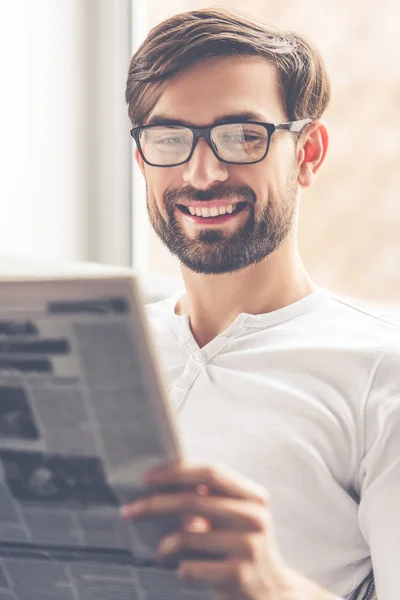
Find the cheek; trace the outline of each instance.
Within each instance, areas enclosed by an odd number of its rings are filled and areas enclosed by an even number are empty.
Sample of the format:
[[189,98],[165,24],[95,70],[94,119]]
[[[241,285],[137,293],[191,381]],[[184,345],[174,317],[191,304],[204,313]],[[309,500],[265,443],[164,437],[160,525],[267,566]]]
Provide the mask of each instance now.
[[150,210],[154,213],[156,213],[162,216],[163,220],[167,220],[167,212],[164,204],[163,195],[163,191],[153,191],[151,195],[149,193],[149,200]]
[[252,189],[256,197],[256,203],[254,207],[256,218],[262,215],[266,205],[270,202],[275,193],[274,186],[274,178],[270,169],[270,168],[265,161],[253,166],[253,169],[244,183]]
[[149,169],[146,173],[146,178],[147,200],[149,207],[151,211],[158,210],[164,217],[166,213],[164,205],[164,196],[165,192],[168,188],[168,182],[164,181],[165,177],[162,176],[162,174],[158,173],[156,169],[149,168]]
[[182,167],[166,169],[151,167],[146,170],[146,179],[148,202],[151,210],[156,210],[167,220],[167,213],[164,200],[165,193],[170,190],[178,190],[183,187],[182,174]]
[[[294,175],[295,164],[288,156],[288,160],[277,160],[271,157],[271,159],[267,160],[263,168],[257,175],[257,179],[254,179],[254,184],[253,188],[257,195],[258,204],[262,207],[269,203],[274,204],[286,193],[291,186],[291,182]],[[257,188],[254,186],[257,180]]]

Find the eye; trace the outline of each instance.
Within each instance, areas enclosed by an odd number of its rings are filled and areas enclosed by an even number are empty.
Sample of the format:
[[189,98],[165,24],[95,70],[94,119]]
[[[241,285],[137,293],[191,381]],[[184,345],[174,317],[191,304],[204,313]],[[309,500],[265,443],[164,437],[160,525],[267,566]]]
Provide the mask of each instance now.
[[245,132],[241,133],[228,133],[223,135],[222,139],[227,142],[238,143],[255,143],[259,142],[261,138],[258,133],[248,132],[248,133]]
[[248,142],[256,142],[263,141],[265,138],[265,132],[256,131],[252,130],[246,130],[248,131],[243,131],[243,136],[245,141]]
[[156,142],[157,144],[162,145],[175,145],[183,142],[183,139],[179,137],[167,137],[169,138],[157,139]]
[[248,133],[250,134],[245,134],[244,137],[245,141],[249,141],[250,142],[255,141],[259,141],[261,138],[262,137],[258,134],[254,133]]

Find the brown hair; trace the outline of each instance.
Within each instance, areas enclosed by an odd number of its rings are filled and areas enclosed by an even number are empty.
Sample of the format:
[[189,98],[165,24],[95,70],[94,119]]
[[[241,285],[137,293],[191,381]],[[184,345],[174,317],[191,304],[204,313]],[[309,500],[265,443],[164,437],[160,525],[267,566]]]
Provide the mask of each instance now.
[[246,55],[263,57],[277,68],[285,111],[290,121],[305,118],[317,119],[323,114],[330,97],[330,83],[324,63],[317,49],[304,37],[291,31],[281,30],[242,12],[220,8],[208,8],[178,14],[164,21],[152,29],[131,60],[126,87],[126,98],[129,116],[134,125],[143,125],[160,98],[168,80],[178,72],[205,58],[230,55]]

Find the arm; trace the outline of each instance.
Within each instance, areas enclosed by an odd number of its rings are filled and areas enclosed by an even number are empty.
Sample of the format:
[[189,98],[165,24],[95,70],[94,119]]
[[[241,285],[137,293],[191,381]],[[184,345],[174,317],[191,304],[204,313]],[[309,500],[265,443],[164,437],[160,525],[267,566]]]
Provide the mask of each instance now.
[[374,377],[369,395],[363,408],[363,435],[364,457],[361,464],[360,477],[360,499],[359,520],[361,529],[370,549],[378,600],[397,600],[400,596],[400,341],[397,347],[392,347],[382,356]]

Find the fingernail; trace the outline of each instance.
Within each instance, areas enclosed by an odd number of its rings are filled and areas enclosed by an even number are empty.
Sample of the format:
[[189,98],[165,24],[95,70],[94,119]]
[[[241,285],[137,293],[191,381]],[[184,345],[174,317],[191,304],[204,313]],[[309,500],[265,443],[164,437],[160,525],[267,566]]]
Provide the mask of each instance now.
[[121,506],[120,513],[123,518],[133,517],[139,514],[141,510],[139,503],[134,503],[136,504],[126,505],[122,507]]
[[121,517],[125,518],[129,516],[130,512],[130,507],[128,506],[124,506],[120,508],[120,513]]
[[157,560],[164,562],[167,560],[170,560],[170,555],[174,553],[177,548],[176,541],[172,536],[168,536],[162,540],[158,547],[156,554]]
[[158,548],[158,555],[163,556],[170,553],[175,550],[176,544],[175,539],[170,536],[166,536],[161,542]]

